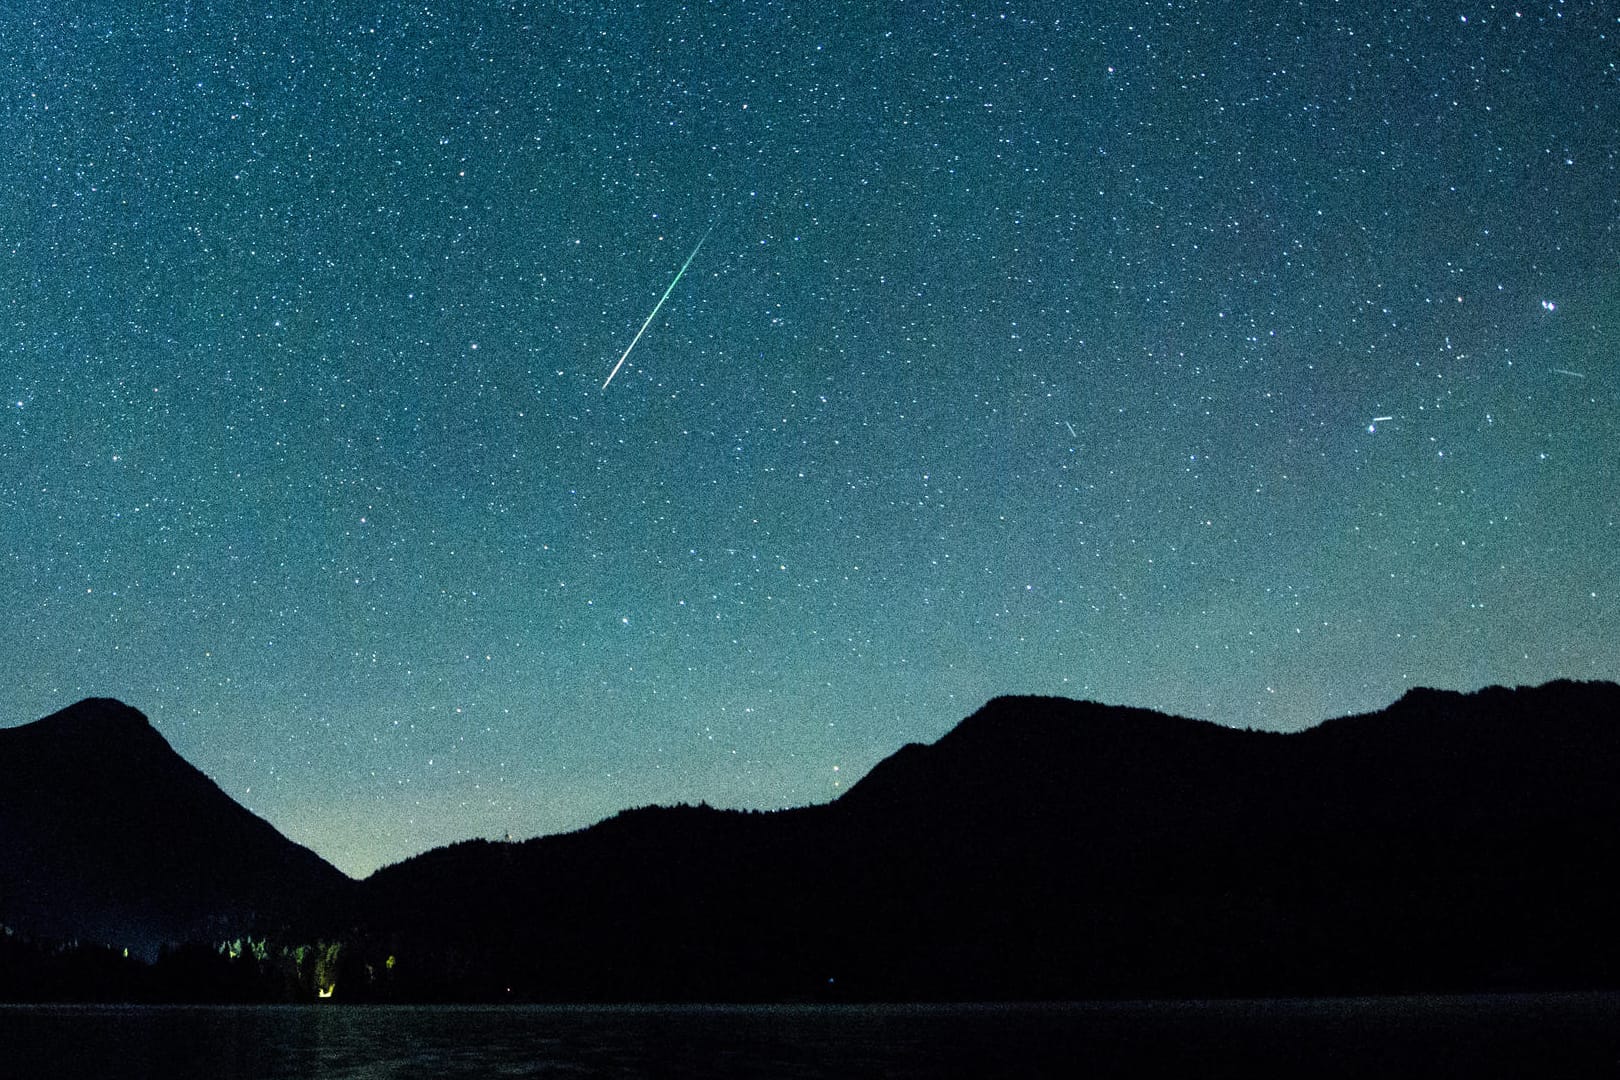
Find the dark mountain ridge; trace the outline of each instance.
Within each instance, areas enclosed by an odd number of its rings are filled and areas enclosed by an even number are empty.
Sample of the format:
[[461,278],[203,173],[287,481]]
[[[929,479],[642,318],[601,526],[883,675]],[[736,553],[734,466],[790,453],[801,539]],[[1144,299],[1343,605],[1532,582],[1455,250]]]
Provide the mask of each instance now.
[[111,699],[87,699],[38,721],[0,731],[0,923],[35,936],[113,943],[151,957],[165,943],[229,938],[243,933],[283,931],[347,903],[355,883],[310,851],[285,839],[269,824],[242,807],[176,753],[140,712]]
[[[1612,915],[1620,820],[1620,686],[1557,681],[1537,688],[1410,692],[1387,709],[1288,734],[1246,731],[1158,713],[1054,698],[997,697],[933,744],[904,746],[833,803],[765,814],[685,806],[629,810],[581,831],[512,843],[463,841],[384,868],[343,896],[318,881],[291,891],[328,897],[313,928],[345,950],[338,997],[388,1000],[740,1000],[1068,998],[1620,987],[1620,934]],[[141,791],[211,784],[200,776],[142,784],[148,763],[173,772],[172,754],[151,729],[119,713],[120,806],[139,801]],[[216,905],[278,912],[289,898],[258,879],[209,894],[187,913],[193,925]],[[86,730],[61,723],[0,732],[0,785],[18,739],[83,744]],[[172,857],[162,872],[191,883],[164,896],[204,889],[190,860],[217,873],[218,836]],[[41,775],[91,768],[82,748],[28,751]],[[126,874],[72,866],[77,848],[48,888],[72,900],[74,883]],[[17,833],[0,794],[0,850],[17,850]],[[160,827],[184,838],[173,811]],[[60,828],[44,846],[68,842]]]
[[[471,996],[594,997],[931,998],[1356,992],[1620,984],[1620,943],[1607,910],[1620,835],[1620,694],[1614,684],[1558,682],[1532,689],[1409,693],[1389,709],[1286,735],[1239,730],[1151,712],[1047,698],[996,698],[931,746],[904,746],[834,803],[766,815],[685,808],[636,810],[574,834],[514,844],[460,844],[384,869],[363,884],[374,929],[420,964],[436,994],[453,985]],[[460,975],[444,969],[445,949],[458,958]]]

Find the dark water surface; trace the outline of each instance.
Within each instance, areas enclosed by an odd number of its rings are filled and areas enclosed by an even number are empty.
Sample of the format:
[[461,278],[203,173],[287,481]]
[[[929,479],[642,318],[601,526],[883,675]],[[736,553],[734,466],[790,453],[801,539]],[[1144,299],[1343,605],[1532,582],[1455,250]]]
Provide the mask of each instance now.
[[1179,1076],[1620,1075],[1620,994],[1000,1006],[570,1007],[170,1007],[74,1006],[0,1007],[0,1077],[10,1080],[55,1077],[204,1077],[229,1080],[539,1077],[1089,1077],[1164,1072]]

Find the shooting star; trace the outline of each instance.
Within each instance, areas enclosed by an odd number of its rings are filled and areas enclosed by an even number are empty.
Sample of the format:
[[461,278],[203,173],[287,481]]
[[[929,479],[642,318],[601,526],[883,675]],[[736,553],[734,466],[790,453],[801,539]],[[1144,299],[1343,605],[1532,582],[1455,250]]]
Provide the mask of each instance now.
[[1066,427],[1067,427],[1071,437],[1077,437],[1077,434],[1071,422],[1064,421]]
[[1581,379],[1588,378],[1585,374],[1571,370],[1562,368],[1551,368],[1553,372],[1566,376]]
[[640,328],[605,380],[601,389],[605,391],[645,332],[696,256],[715,226],[713,223],[698,242]]

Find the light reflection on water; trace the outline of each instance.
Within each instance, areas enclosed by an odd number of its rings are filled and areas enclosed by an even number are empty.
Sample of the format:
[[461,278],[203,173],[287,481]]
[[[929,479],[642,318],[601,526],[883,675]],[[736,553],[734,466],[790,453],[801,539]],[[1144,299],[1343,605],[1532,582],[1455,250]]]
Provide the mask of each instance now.
[[1200,1076],[1279,1074],[1338,1076],[1422,1072],[1481,1075],[1591,1073],[1620,1074],[1620,994],[989,1006],[709,1007],[167,1007],[73,1006],[0,1007],[0,1077],[207,1077],[222,1080],[395,1080],[422,1077],[767,1077],[1106,1076],[1161,1071]]

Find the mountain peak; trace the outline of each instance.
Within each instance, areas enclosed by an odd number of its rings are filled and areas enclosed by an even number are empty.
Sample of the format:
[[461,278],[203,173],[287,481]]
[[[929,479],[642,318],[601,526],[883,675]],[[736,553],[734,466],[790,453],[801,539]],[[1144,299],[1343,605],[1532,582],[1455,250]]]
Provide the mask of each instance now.
[[1025,747],[1044,751],[1055,745],[1093,750],[1098,740],[1108,742],[1120,737],[1157,739],[1185,737],[1189,732],[1196,738],[1219,735],[1231,730],[1214,723],[1145,709],[1049,696],[996,696],[948,732],[935,745],[950,748],[989,741],[1000,747]]
[[232,800],[208,777],[178,754],[140,711],[110,698],[89,698],[29,724],[0,730],[0,873],[0,922],[45,937],[82,938],[132,946],[150,955],[164,941],[185,940],[191,935],[298,917],[306,907],[342,895],[348,884],[340,873]]
[[97,731],[138,731],[152,728],[148,717],[140,711],[114,698],[89,697],[66,707],[26,727],[42,726],[58,729]]
[[1605,714],[1611,709],[1616,685],[1608,682],[1560,679],[1533,686],[1490,685],[1466,692],[1418,686],[1410,689],[1386,709],[1359,717],[1345,717],[1324,722],[1323,728],[1340,729],[1348,722],[1363,724],[1380,719],[1409,723],[1415,720],[1437,720],[1454,724],[1477,724],[1483,716],[1523,716],[1558,715],[1572,720]]
[[149,762],[172,756],[188,770],[144,713],[114,698],[87,698],[36,721],[16,727],[0,729],[0,737],[20,752],[26,747],[59,763],[96,759],[129,763],[134,760]]
[[[848,813],[877,806],[892,814],[964,815],[976,820],[1017,817],[1047,806],[1074,813],[1082,805],[1099,805],[1131,787],[1151,785],[1171,774],[1181,778],[1186,791],[1198,789],[1229,755],[1257,737],[1213,723],[1147,710],[1051,696],[1001,696],[992,699],[932,744],[908,744],[880,763],[836,802]],[[949,805],[939,805],[938,792],[950,790]]]

